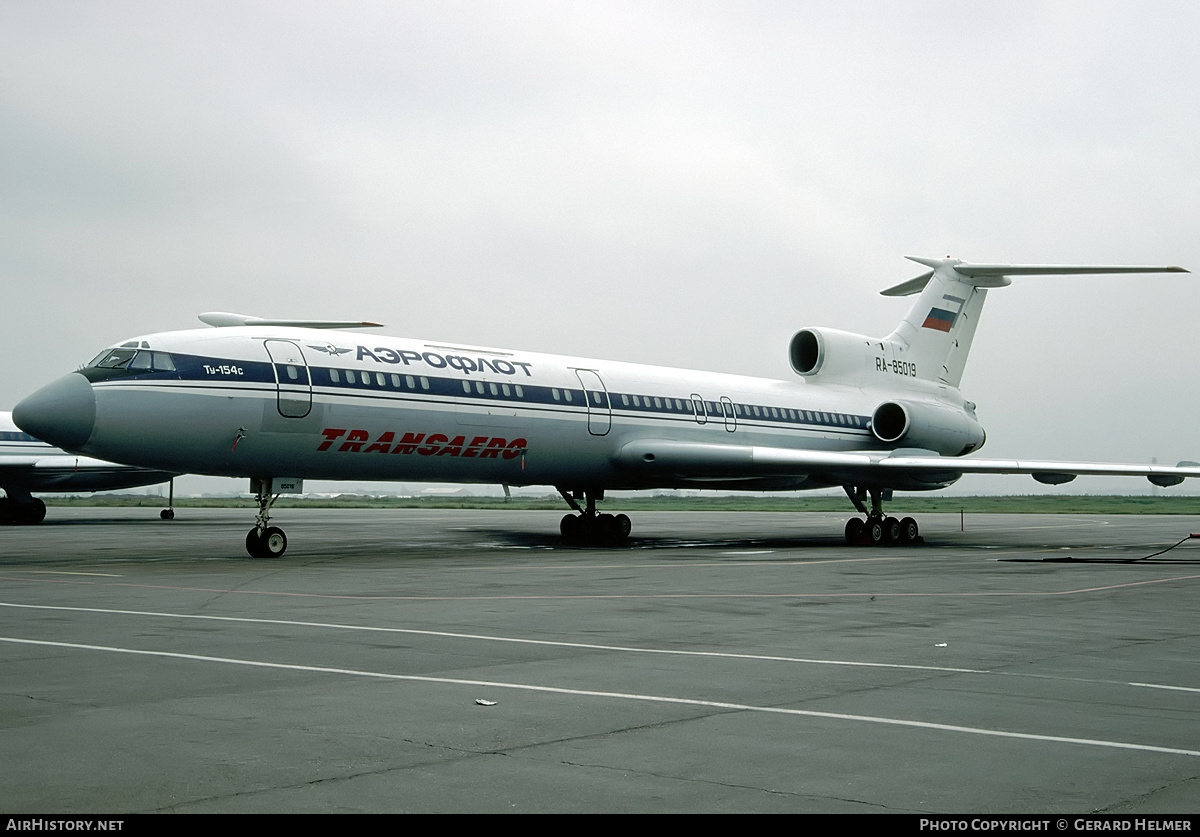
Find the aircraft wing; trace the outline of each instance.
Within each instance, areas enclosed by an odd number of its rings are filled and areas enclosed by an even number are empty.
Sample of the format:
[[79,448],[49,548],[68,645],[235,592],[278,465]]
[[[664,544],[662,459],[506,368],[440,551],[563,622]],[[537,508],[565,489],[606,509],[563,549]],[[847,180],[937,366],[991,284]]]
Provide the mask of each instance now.
[[91,491],[138,487],[167,481],[179,475],[173,472],[153,470],[121,465],[92,458],[56,455],[43,456],[31,455],[4,456],[0,461],[0,487],[28,492]]
[[1080,475],[1143,476],[1158,486],[1176,485],[1189,477],[1200,477],[1200,463],[1182,462],[1175,466],[954,457],[916,450],[865,452],[845,452],[673,441],[638,440],[624,445],[616,455],[619,465],[647,474],[658,473],[696,481],[766,477],[806,476],[827,484],[912,490],[941,487],[967,473],[990,474],[1028,474],[1044,484],[1066,483]]

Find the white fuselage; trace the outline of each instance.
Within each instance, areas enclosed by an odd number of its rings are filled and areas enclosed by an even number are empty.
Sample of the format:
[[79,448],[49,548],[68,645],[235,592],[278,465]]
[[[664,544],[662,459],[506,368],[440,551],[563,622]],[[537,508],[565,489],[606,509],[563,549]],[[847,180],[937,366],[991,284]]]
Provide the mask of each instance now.
[[[130,342],[122,355],[83,370],[95,395],[95,423],[80,451],[128,463],[210,475],[351,480],[399,480],[613,488],[698,486],[745,488],[804,488],[838,484],[808,475],[709,474],[703,478],[625,468],[618,453],[631,442],[644,439],[831,451],[886,450],[868,429],[872,412],[887,395],[890,371],[880,375],[877,387],[784,381],[590,359],[441,344],[367,334],[278,327],[235,327],[154,334]],[[912,382],[906,380],[905,398],[913,398]],[[129,361],[135,349],[146,359]]]

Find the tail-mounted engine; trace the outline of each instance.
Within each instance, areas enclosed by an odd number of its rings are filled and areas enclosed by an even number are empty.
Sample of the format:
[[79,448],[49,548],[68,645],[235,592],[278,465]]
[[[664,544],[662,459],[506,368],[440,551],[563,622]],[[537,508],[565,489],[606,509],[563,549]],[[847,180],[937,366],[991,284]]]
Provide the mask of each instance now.
[[899,401],[883,402],[875,411],[871,421],[871,431],[876,438],[887,444],[931,450],[943,455],[956,456],[966,454],[981,447],[986,437],[984,430],[975,417],[965,410],[942,404]]
[[[794,335],[789,346],[789,358],[794,372],[814,382],[856,385],[862,386],[869,375],[877,379],[879,371],[887,374],[886,381],[894,386],[908,380],[919,380],[915,363],[909,360],[887,339],[882,341],[851,333],[827,328],[804,328]],[[952,456],[962,455],[978,449],[985,443],[985,432],[973,414],[973,405],[959,406],[931,401],[890,400],[881,404],[872,415],[871,431],[879,441],[895,447],[918,448]]]
[[878,343],[865,336],[827,328],[805,328],[793,335],[789,348],[789,358],[794,372],[806,378],[841,381],[849,383],[861,381],[870,359],[880,353],[871,346]]

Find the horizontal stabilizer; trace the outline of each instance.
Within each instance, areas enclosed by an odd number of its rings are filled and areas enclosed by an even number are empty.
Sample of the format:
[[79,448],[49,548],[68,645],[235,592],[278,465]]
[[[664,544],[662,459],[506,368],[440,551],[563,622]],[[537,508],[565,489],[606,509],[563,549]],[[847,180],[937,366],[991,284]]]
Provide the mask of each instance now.
[[931,259],[909,256],[908,259],[934,269],[915,278],[889,288],[880,293],[885,296],[905,296],[918,293],[924,289],[939,268],[948,267],[964,278],[967,283],[976,287],[999,287],[1009,284],[1005,277],[1036,275],[1086,275],[1154,273],[1187,273],[1185,268],[1173,266],[1065,265],[972,264],[952,259]]
[[200,321],[213,327],[272,326],[322,329],[365,328],[382,327],[382,324],[370,322],[301,320],[262,318],[233,313],[219,312],[206,312],[198,316]]
[[1008,275],[1081,275],[1155,273],[1187,273],[1187,269],[1177,266],[1124,266],[1102,265],[1013,265],[991,264],[960,264],[953,267],[957,272],[973,277]]

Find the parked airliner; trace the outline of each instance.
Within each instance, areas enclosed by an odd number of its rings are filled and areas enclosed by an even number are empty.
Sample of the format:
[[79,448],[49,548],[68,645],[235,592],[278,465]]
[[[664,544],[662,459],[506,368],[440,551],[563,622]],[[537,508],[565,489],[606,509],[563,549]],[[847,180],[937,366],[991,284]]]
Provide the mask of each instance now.
[[149,334],[106,349],[82,369],[57,380],[22,401],[13,413],[18,426],[67,450],[147,468],[249,478],[260,509],[245,545],[255,558],[283,555],[287,536],[268,519],[278,495],[302,490],[302,479],[426,481],[554,486],[576,513],[562,518],[561,533],[569,541],[623,542],[631,530],[628,516],[598,513],[596,505],[609,489],[700,488],[759,491],[841,487],[862,516],[849,519],[844,532],[849,543],[911,543],[920,540],[916,521],[885,516],[883,507],[895,491],[945,488],[966,473],[1024,473],[1051,485],[1085,474],[1144,476],[1158,486],[1200,476],[1200,464],[1161,466],[983,459],[965,456],[981,448],[986,434],[958,386],[988,289],[1010,285],[1013,275],[1188,272],[1179,267],[981,264],[909,257],[930,270],[882,293],[891,296],[919,295],[908,315],[890,335],[878,339],[822,327],[803,328],[790,339],[789,356],[796,379],[778,380],[368,335],[348,330],[377,324],[266,319],[219,312],[200,315],[210,328]]
[[[43,521],[47,512],[44,501],[32,496],[32,492],[88,492],[145,486],[171,480],[177,473],[126,466],[71,454],[50,445],[18,429],[9,412],[0,412],[0,488],[7,494],[0,502],[0,524],[35,524]],[[164,517],[173,517],[173,510],[167,509],[162,512]]]

